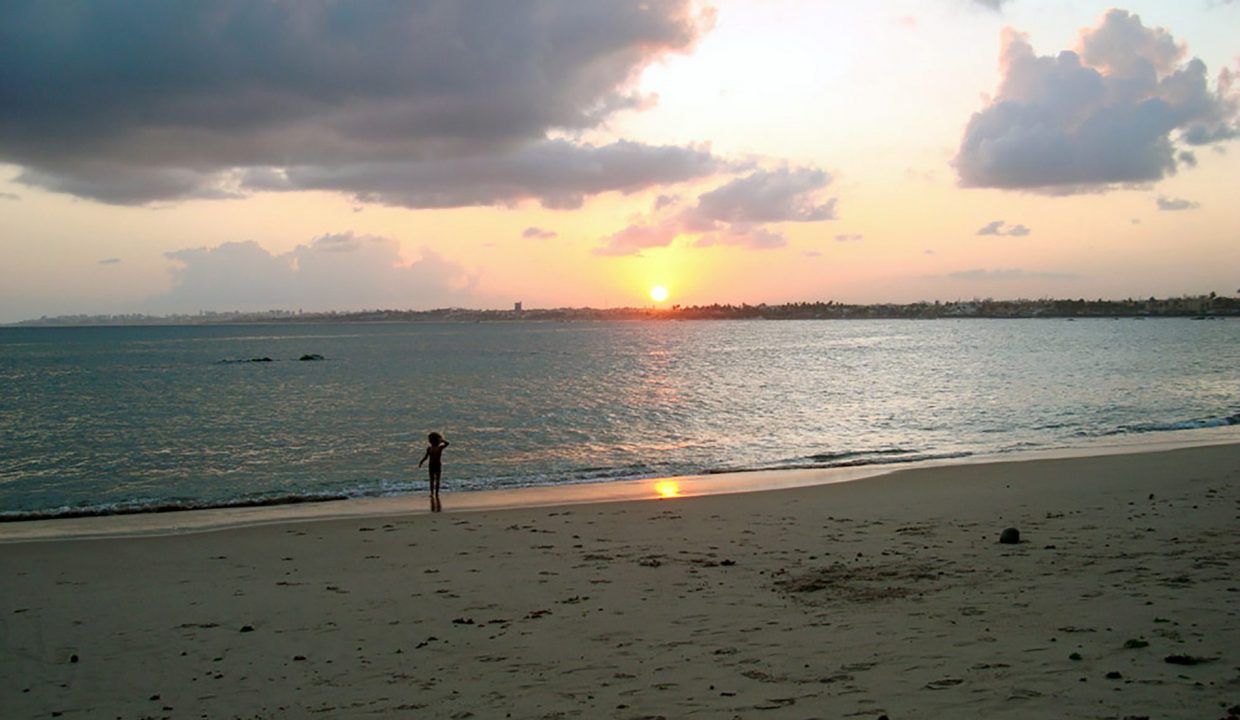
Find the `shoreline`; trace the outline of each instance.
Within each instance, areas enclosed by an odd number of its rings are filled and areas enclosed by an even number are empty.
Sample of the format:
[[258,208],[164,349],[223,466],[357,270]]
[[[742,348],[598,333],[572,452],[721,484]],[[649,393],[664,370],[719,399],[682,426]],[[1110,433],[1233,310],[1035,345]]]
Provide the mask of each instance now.
[[[536,508],[768,491],[858,481],[921,469],[986,464],[998,464],[1152,452],[1240,443],[1240,427],[1224,426],[1158,433],[1156,439],[1147,436],[1099,438],[1079,445],[908,462],[822,468],[799,468],[738,471],[614,481],[587,482],[493,490],[450,492],[441,495],[449,500],[444,512],[455,513],[521,508]],[[261,503],[213,507],[0,521],[0,545],[16,542],[210,532],[257,525],[430,513],[426,494],[410,494]]]
[[[856,481],[759,492],[434,514],[370,515],[173,534],[11,543],[0,554],[6,584],[0,595],[0,697],[14,717],[506,717],[760,717],[795,720],[811,717],[958,717],[1025,718],[1224,717],[1236,703],[1240,639],[1234,565],[1240,561],[1240,443],[1160,451],[919,468]],[[1001,544],[1000,530],[1019,528],[1021,543]]]

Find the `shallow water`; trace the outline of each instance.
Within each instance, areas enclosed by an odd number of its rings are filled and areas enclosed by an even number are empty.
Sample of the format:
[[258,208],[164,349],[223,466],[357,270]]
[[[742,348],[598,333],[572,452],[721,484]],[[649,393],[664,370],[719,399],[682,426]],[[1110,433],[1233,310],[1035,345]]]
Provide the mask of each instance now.
[[[1011,320],[422,324],[0,329],[0,516],[15,517],[88,511],[207,506],[287,499],[393,494],[425,488],[424,472],[414,469],[429,430],[441,430],[453,444],[445,453],[445,490],[486,489],[738,470],[890,463],[1067,446],[1098,438],[1240,423],[1240,321],[1144,320]],[[306,353],[323,355],[323,361],[298,361]]]

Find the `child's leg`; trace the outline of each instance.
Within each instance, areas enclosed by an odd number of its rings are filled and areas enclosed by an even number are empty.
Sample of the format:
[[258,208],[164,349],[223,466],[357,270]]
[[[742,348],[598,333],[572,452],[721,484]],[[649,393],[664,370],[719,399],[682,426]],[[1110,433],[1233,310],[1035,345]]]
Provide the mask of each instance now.
[[440,485],[441,473],[438,471],[431,471],[430,476],[431,493],[438,496],[440,489]]

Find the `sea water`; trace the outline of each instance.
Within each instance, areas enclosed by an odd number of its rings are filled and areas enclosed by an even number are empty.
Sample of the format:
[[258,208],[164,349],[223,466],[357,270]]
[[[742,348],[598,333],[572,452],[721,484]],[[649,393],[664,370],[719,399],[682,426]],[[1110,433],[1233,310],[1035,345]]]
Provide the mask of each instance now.
[[0,519],[231,505],[425,491],[425,471],[416,469],[430,431],[440,431],[452,444],[444,453],[446,492],[728,471],[889,463],[1073,446],[1094,438],[1240,424],[1240,320],[997,320],[924,321],[770,321],[209,325],[170,327],[0,328]]

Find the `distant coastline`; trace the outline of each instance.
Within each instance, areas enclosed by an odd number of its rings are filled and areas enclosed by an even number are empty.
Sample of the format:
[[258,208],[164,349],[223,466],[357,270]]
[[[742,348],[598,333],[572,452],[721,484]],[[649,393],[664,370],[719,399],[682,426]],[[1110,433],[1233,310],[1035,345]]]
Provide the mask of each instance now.
[[1096,300],[1074,299],[937,301],[902,304],[850,304],[827,301],[774,304],[720,304],[666,307],[582,308],[516,308],[507,310],[454,308],[423,310],[378,309],[372,310],[307,312],[276,309],[261,311],[205,311],[195,314],[87,314],[44,317],[12,323],[7,327],[32,327],[281,323],[452,322],[693,320],[915,319],[1122,318],[1166,317],[1215,318],[1240,316],[1240,297],[1226,297],[1214,294],[1157,299]]

